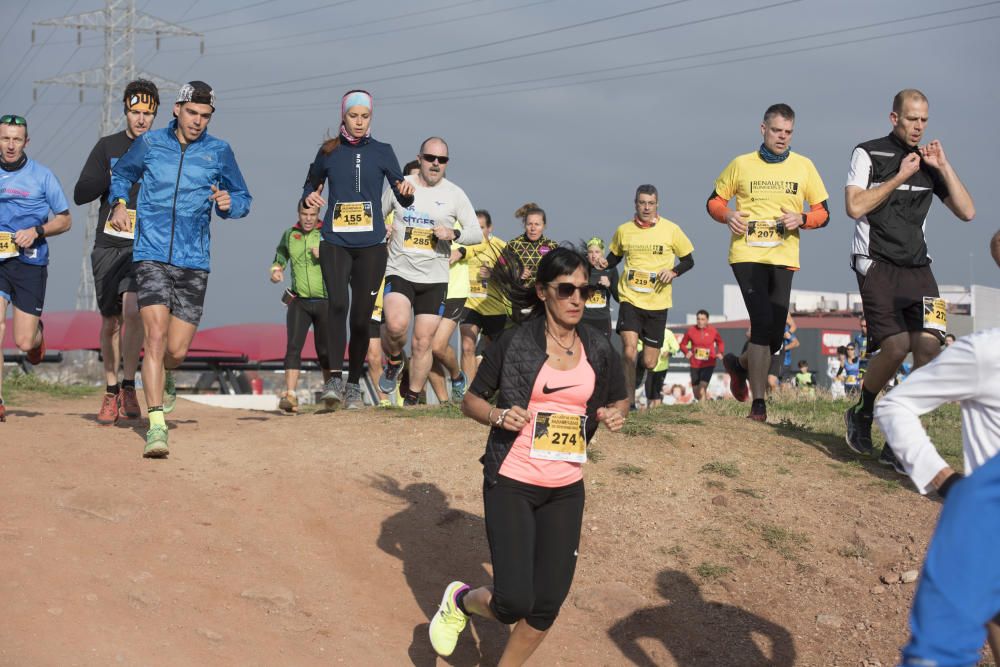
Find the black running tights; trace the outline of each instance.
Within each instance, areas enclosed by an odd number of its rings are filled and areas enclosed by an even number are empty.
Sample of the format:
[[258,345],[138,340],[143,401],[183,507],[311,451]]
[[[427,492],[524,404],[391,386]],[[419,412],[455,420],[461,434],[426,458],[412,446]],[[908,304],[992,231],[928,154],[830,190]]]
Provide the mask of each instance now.
[[328,324],[329,318],[329,307],[326,299],[304,299],[300,297],[294,299],[289,303],[286,317],[287,343],[284,365],[285,369],[301,369],[301,353],[311,325],[314,331],[314,342],[319,363],[322,369],[327,370],[331,368],[328,352],[329,340]]

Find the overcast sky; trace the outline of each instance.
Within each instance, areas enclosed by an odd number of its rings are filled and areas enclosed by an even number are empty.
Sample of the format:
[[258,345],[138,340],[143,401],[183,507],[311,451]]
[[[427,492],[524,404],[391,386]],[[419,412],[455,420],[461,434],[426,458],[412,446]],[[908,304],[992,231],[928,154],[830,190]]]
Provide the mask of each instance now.
[[[694,244],[695,269],[676,283],[672,322],[699,308],[722,309],[722,283],[734,281],[726,261],[728,234],[703,209],[715,178],[732,157],[758,147],[761,112],[772,102],[787,102],[798,113],[792,149],[813,159],[830,193],[831,222],[827,228],[802,233],[802,267],[795,288],[855,291],[848,255],[854,224],[843,211],[843,185],[853,146],[888,132],[891,97],[902,87],[918,87],[931,99],[928,139],[937,138],[977,203],[977,218],[970,225],[956,220],[939,201],[931,207],[927,235],[938,283],[1000,285],[1000,272],[989,258],[988,239],[1000,227],[987,194],[998,168],[997,77],[1000,2],[753,0],[724,1],[440,0],[418,3],[377,0],[256,2],[136,0],[138,10],[203,33],[206,53],[200,56],[198,38],[163,38],[158,53],[150,36],[136,39],[137,67],[174,81],[205,80],[217,90],[217,111],[208,132],[231,142],[255,201],[248,219],[213,222],[212,270],[203,325],[284,319],[279,290],[266,279],[280,231],[291,224],[307,166],[327,131],[337,131],[340,94],[352,87],[365,87],[375,95],[373,135],[393,145],[401,163],[413,158],[423,137],[442,134],[450,144],[449,178],[464,188],[477,208],[490,209],[501,239],[521,233],[512,211],[531,200],[548,211],[548,236],[573,240],[604,236],[631,217],[634,188],[651,182],[661,190],[661,214],[682,226]],[[38,100],[31,101],[35,81],[102,65],[103,34],[86,30],[79,46],[74,31],[39,26],[32,46],[32,22],[102,8],[98,0],[4,0],[4,21],[0,26],[0,113],[26,113],[31,137],[28,154],[54,170],[69,196],[99,130],[99,92],[88,88],[80,106],[77,89],[37,86]],[[74,208],[72,232],[53,240],[46,309],[72,309],[81,267],[86,208]],[[168,123],[173,91],[167,91],[155,128]]]

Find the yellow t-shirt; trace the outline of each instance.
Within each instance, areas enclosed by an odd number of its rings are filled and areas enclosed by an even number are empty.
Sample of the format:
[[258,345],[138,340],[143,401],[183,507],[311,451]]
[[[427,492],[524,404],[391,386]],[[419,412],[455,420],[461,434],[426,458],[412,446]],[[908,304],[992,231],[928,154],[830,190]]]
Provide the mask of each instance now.
[[715,182],[715,192],[726,201],[736,197],[736,209],[749,213],[748,222],[763,222],[752,226],[759,232],[753,235],[731,235],[729,264],[748,262],[799,268],[799,249],[800,237],[798,229],[779,235],[771,223],[782,215],[782,207],[790,211],[803,211],[803,200],[810,206],[822,202],[829,197],[821,178],[811,160],[792,151],[782,163],[765,163],[756,151],[736,157],[723,171]]
[[[466,251],[466,257],[454,263],[449,265],[449,278],[446,299],[468,298],[470,291],[469,287],[468,252],[468,248]],[[454,224],[455,229],[462,230],[462,225],[456,221]],[[457,243],[452,243],[452,250],[454,250],[460,245]]]
[[504,241],[492,235],[489,239],[467,248],[467,254],[466,258],[468,274],[469,293],[465,306],[484,316],[508,314],[508,307],[504,298],[490,281],[479,277],[480,267],[485,266],[492,268],[506,245]]
[[641,228],[632,220],[618,227],[609,246],[610,251],[623,259],[619,267],[619,300],[645,310],[658,311],[672,307],[672,284],[662,284],[657,281],[656,274],[663,269],[673,269],[676,259],[693,253],[693,245],[678,225],[660,216],[656,224],[648,228]]

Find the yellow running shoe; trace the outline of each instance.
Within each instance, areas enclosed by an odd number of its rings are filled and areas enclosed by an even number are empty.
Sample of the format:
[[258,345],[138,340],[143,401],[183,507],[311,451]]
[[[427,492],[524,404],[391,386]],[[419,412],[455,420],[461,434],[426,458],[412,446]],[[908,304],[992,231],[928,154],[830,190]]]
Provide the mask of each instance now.
[[430,622],[429,635],[432,646],[437,653],[444,657],[450,656],[454,650],[459,636],[467,624],[468,616],[459,609],[455,601],[455,595],[463,589],[469,589],[462,581],[454,581],[446,587],[439,609]]

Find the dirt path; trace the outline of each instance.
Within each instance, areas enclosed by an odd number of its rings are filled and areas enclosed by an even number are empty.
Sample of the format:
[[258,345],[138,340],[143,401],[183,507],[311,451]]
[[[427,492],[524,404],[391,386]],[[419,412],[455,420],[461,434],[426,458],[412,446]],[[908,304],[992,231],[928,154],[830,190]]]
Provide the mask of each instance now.
[[[128,427],[100,427],[92,420],[93,400],[62,400],[40,397],[14,409],[0,436],[0,665],[438,665],[426,638],[426,625],[445,584],[458,577],[476,585],[489,580],[488,550],[482,523],[480,457],[486,430],[466,420],[407,416],[382,411],[289,417],[210,408],[181,401],[172,421],[170,460],[141,460],[142,432]],[[918,568],[939,505],[897,485],[879,469],[846,464],[834,438],[749,424],[743,419],[697,415],[696,423],[664,424],[643,438],[600,433],[596,447],[602,460],[587,465],[587,510],[576,580],[563,612],[534,665],[860,665],[865,660],[892,665],[906,636],[906,615],[915,585],[882,585],[880,575]],[[466,633],[448,665],[495,664],[506,630],[485,621]]]

